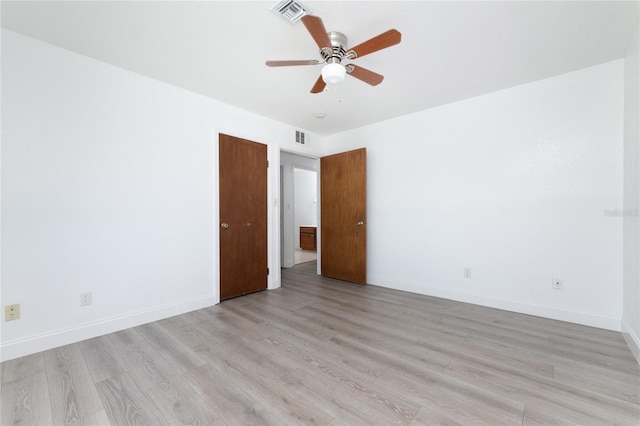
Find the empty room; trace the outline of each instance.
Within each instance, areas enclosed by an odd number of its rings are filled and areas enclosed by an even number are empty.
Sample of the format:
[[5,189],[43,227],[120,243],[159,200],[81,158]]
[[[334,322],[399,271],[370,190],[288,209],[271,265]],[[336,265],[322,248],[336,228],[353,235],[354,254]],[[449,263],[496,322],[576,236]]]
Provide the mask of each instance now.
[[7,1],[0,1],[0,307],[0,424],[173,425],[413,425],[638,425],[640,414],[640,1]]

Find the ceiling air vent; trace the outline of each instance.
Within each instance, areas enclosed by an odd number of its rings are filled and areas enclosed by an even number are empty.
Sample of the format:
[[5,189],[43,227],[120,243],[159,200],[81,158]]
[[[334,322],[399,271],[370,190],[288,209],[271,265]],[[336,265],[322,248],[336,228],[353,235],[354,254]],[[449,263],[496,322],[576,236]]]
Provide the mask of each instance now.
[[305,15],[310,14],[311,9],[306,6],[299,1],[293,0],[280,0],[277,4],[273,6],[271,10],[275,13],[281,16],[288,21],[292,23],[296,22]]
[[305,144],[306,142],[306,135],[303,131],[297,130],[296,129],[295,138],[296,143]]

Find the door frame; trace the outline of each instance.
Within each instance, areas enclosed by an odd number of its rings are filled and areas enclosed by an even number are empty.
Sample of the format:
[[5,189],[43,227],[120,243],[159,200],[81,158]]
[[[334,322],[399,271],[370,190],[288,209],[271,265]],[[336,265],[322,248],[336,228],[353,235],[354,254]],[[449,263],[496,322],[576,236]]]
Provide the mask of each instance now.
[[214,128],[212,134],[212,184],[212,189],[213,197],[211,206],[213,226],[212,225],[213,239],[213,288],[215,305],[220,303],[220,239],[220,213],[219,208],[220,202],[219,179],[219,135],[224,131],[218,131]]

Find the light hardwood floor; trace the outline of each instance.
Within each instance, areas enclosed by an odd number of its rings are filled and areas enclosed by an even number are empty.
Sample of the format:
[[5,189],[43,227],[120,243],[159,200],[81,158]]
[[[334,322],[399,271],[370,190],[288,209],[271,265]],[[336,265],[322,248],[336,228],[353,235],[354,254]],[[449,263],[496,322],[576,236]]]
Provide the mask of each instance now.
[[640,421],[640,368],[619,333],[370,286],[357,286],[315,276],[315,261],[283,271],[283,288],[225,301],[221,305],[2,363],[1,424],[41,425],[70,423],[102,425],[161,424],[239,425],[248,424],[390,425],[449,424],[531,425],[542,424],[618,424],[637,425]]

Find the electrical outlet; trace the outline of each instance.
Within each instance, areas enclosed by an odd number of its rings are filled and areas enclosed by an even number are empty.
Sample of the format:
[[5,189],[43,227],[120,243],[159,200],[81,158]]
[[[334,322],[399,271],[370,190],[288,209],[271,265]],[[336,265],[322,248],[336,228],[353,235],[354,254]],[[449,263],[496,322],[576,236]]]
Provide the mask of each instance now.
[[466,267],[468,268],[464,268],[464,278],[471,278],[471,272],[470,268]]
[[80,306],[84,306],[91,305],[92,301],[92,296],[91,292],[82,292],[84,293],[80,293]]
[[563,290],[564,286],[562,279],[558,278],[553,278],[552,283],[552,288],[556,290]]
[[20,305],[18,304],[14,304],[12,305],[6,305],[5,308],[5,321],[7,321],[16,320],[20,318]]

